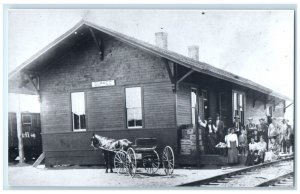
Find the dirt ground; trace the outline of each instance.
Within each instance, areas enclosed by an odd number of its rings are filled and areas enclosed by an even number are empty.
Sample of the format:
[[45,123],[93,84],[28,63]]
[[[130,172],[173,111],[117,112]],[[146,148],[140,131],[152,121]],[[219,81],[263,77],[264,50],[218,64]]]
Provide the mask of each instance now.
[[154,175],[147,175],[144,169],[139,169],[135,177],[133,178],[127,175],[119,175],[116,173],[105,173],[105,169],[98,166],[88,167],[77,166],[67,167],[45,168],[45,166],[41,165],[35,168],[30,165],[21,166],[15,165],[10,165],[8,169],[8,180],[10,187],[29,186],[39,187],[48,186],[62,186],[75,187],[79,186],[96,187],[134,187],[136,188],[141,187],[145,188],[156,187],[172,187],[180,184],[202,179],[239,169],[241,167],[235,167],[228,169],[221,169],[221,167],[210,169],[209,168],[203,169],[175,169],[173,174],[169,176],[166,176],[162,168]]

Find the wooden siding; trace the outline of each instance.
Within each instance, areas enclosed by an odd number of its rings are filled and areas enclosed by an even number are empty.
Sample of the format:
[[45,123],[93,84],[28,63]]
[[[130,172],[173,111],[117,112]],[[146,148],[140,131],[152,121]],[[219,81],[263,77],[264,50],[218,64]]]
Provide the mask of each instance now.
[[112,131],[97,131],[75,132],[54,133],[50,133],[42,134],[44,151],[46,154],[46,165],[65,164],[103,164],[104,161],[100,150],[95,151],[91,146],[91,142],[90,141],[93,133],[108,137],[119,139],[126,138],[133,142],[137,138],[149,137],[153,137],[158,139],[158,147],[157,149],[161,157],[162,149],[167,145],[171,146],[177,154],[177,136],[175,128],[161,128],[159,129],[127,129]]
[[177,124],[178,126],[183,125],[190,124],[192,123],[191,103],[191,86],[183,83],[179,85],[179,89],[177,92]]

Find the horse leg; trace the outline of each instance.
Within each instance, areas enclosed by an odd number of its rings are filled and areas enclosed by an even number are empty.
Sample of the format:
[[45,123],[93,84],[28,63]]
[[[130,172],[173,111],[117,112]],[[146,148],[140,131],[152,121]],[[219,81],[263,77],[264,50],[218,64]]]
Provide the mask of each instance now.
[[113,152],[109,152],[109,161],[110,169],[110,173],[113,173],[113,170],[112,169],[114,165],[113,164],[114,153]]
[[108,167],[109,157],[108,159],[109,156],[107,151],[103,151],[104,158],[106,169],[105,173],[108,173]]

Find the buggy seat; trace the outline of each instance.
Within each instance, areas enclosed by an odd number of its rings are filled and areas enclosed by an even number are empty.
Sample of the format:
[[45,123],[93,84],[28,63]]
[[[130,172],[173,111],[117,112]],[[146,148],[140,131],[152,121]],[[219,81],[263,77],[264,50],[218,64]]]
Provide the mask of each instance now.
[[136,151],[143,152],[143,151],[147,152],[148,151],[152,151],[156,149],[157,145],[157,139],[155,138],[138,138],[136,139],[135,140],[135,145],[132,145],[132,148]]

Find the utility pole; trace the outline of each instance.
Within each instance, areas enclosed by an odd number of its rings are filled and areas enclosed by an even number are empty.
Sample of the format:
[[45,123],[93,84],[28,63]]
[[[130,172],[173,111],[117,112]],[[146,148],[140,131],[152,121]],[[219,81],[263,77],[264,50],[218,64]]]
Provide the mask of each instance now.
[[24,151],[22,135],[22,123],[21,118],[20,101],[20,94],[16,94],[18,95],[17,102],[18,100],[18,104],[16,112],[17,128],[18,143],[19,155],[19,159],[20,157],[19,163],[22,164],[24,163]]

